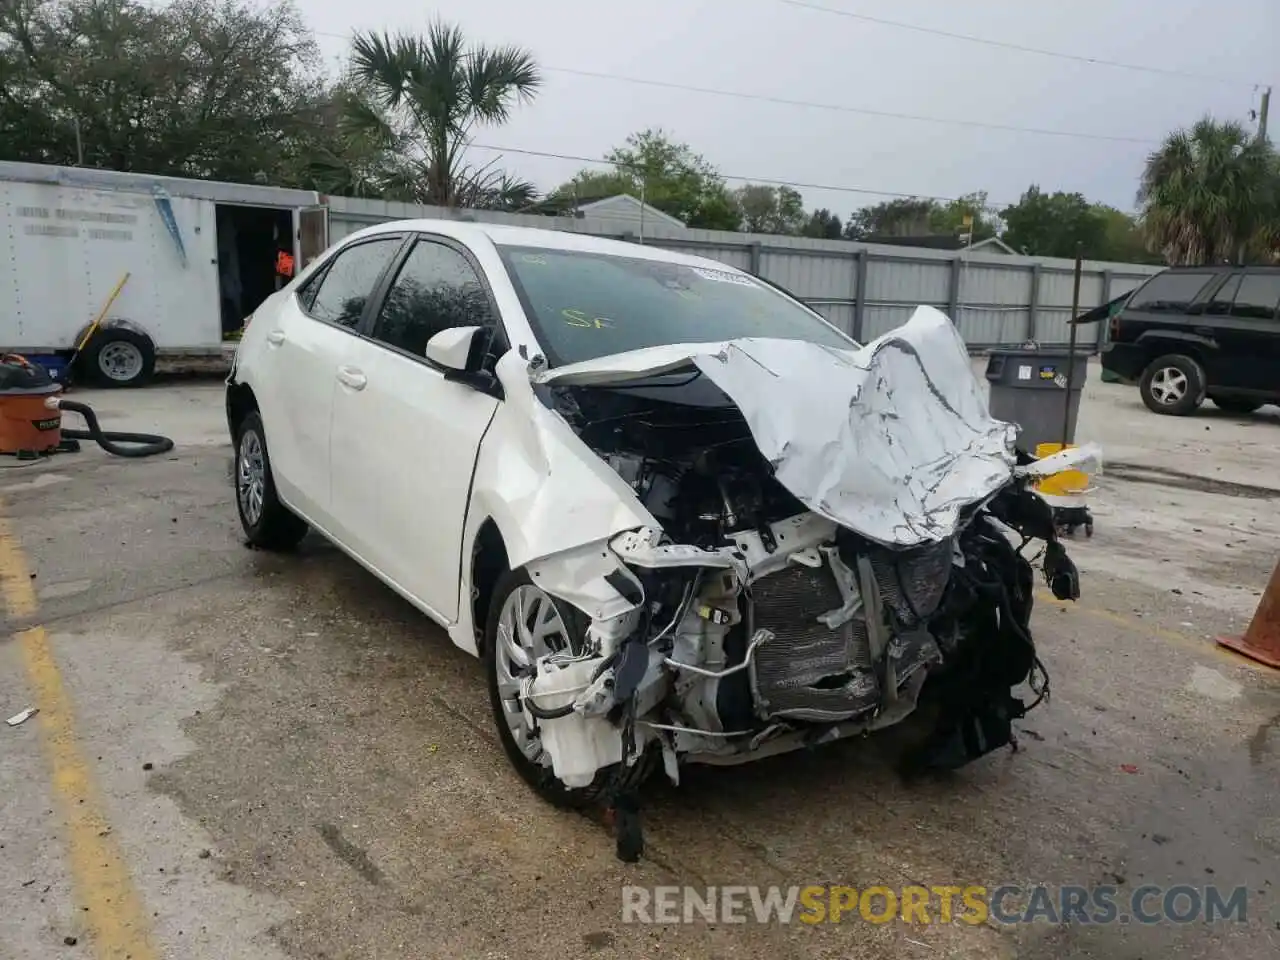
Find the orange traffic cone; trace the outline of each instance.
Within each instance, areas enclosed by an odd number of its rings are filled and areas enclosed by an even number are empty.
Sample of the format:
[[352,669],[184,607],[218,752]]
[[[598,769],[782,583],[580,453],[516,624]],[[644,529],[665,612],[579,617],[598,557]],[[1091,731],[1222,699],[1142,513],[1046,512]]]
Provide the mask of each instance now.
[[1280,563],[1275,569],[1244,635],[1240,637],[1219,637],[1217,643],[1273,668],[1280,669]]

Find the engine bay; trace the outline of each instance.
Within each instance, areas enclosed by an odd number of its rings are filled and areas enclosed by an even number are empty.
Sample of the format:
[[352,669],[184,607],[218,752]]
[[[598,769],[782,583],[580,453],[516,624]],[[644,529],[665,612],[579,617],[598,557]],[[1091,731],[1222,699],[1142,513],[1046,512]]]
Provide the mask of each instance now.
[[805,512],[805,507],[775,479],[772,468],[758,450],[742,412],[712,383],[693,369],[621,387],[601,388],[567,387],[553,389],[553,404],[583,441],[632,487],[636,495],[674,541],[705,548],[727,545],[733,534],[752,529],[768,539],[771,523]]

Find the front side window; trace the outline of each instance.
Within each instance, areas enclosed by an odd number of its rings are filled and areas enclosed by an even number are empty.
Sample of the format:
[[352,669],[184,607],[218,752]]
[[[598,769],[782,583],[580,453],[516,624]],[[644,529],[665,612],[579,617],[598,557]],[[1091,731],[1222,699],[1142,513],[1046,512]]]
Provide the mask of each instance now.
[[427,342],[437,333],[448,328],[464,326],[495,326],[496,321],[484,287],[472,265],[461,253],[449,246],[428,240],[419,240],[410,252],[383,302],[373,333],[375,339],[419,357],[424,355]]
[[802,305],[764,283],[736,272],[622,255],[532,247],[499,245],[499,250],[548,360],[557,366],[647,347],[683,343],[702,343],[752,337],[803,340],[847,351],[857,345]]
[[1213,271],[1169,272],[1158,275],[1141,287],[1128,303],[1128,309],[1150,312],[1184,312],[1188,310],[1196,297],[1216,275]]
[[358,325],[366,302],[383,271],[390,262],[402,243],[402,238],[397,236],[357,243],[339,252],[320,278],[318,287],[307,305],[307,312],[316,319],[352,328]]
[[1276,315],[1277,306],[1280,302],[1280,273],[1246,274],[1235,298],[1231,312],[1232,316],[1251,319],[1264,320],[1273,319]]

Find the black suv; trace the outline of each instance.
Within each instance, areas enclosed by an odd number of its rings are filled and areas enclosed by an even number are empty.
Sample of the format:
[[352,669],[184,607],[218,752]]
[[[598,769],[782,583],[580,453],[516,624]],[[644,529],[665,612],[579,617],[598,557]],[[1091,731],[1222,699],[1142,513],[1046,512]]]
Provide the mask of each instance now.
[[1280,266],[1173,267],[1151,278],[1131,294],[1122,309],[1112,315],[1101,359],[1103,367],[1126,382],[1138,382],[1144,403],[1157,414],[1188,415],[1208,398],[1225,411],[1248,414],[1266,403],[1280,402]]

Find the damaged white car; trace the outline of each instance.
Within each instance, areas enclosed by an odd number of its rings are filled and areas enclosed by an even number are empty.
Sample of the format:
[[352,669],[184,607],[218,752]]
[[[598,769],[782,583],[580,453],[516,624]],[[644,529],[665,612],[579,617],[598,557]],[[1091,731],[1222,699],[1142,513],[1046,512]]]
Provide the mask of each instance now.
[[245,330],[226,389],[227,416],[236,451],[236,503],[249,542],[267,548],[291,548],[312,526],[449,631],[454,643],[484,660],[498,734],[519,774],[555,803],[611,803],[634,834],[633,790],[655,768],[676,779],[682,763],[738,763],[895,724],[928,702],[935,730],[914,757],[919,766],[954,767],[1011,742],[1011,722],[1027,709],[1014,690],[1026,683],[1038,700],[1048,688],[1029,630],[1034,569],[1020,548],[1043,539],[1043,573],[1057,597],[1078,596],[1076,571],[1056,538],[1051,510],[1026,484],[1031,468],[1014,453],[1014,426],[991,419],[961,339],[947,317],[926,306],[893,332],[863,347],[775,286],[714,261],[574,234],[447,221],[400,221],[369,228],[344,239],[261,306]]

